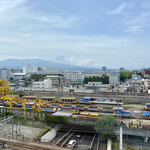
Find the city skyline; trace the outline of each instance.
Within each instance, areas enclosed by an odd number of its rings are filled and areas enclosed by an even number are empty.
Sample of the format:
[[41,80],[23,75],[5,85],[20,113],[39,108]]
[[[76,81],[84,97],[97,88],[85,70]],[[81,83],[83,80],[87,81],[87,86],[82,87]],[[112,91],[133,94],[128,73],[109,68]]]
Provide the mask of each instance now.
[[41,0],[32,1],[30,0],[0,0],[0,34],[0,51],[1,53],[0,60],[11,58],[23,59],[28,58],[38,58],[50,60],[55,60],[55,58],[60,58],[66,63],[79,66],[97,67],[106,66],[109,68],[117,68],[121,67],[130,68],[149,68],[150,50],[149,36],[150,20],[149,18],[150,14],[150,2],[147,0],[139,1],[141,0],[125,0],[121,1],[117,0],[113,1],[109,0],[107,2],[103,0],[102,1],[96,0],[92,1],[88,0],[77,1],[63,0]]

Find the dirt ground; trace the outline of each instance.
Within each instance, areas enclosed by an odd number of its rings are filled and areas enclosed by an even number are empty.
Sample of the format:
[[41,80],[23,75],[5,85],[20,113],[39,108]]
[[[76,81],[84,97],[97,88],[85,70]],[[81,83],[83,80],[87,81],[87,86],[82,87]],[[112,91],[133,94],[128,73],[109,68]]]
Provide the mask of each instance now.
[[[43,130],[44,132],[44,129],[32,127],[22,126],[13,125],[13,135],[14,139],[23,140],[21,139],[26,140],[32,140],[32,139],[37,137]],[[0,127],[0,137],[6,138],[4,137],[6,137],[7,139],[12,131],[12,124],[5,124],[1,126]],[[12,137],[12,133],[11,136],[9,137]]]

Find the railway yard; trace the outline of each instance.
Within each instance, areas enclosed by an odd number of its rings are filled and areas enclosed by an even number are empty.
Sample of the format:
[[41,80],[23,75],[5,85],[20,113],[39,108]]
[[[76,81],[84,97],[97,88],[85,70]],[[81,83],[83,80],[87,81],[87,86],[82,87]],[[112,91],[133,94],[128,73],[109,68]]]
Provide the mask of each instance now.
[[[94,150],[103,150],[107,149],[107,143],[102,141],[99,133],[94,130],[94,122],[99,118],[106,115],[111,115],[117,117],[119,109],[119,115],[120,121],[123,125],[123,128],[133,128],[139,130],[150,130],[150,114],[149,112],[150,108],[149,103],[141,104],[124,104],[123,99],[119,98],[119,102],[117,98],[95,97],[84,97],[80,99],[73,97],[60,97],[59,99],[55,97],[48,97],[26,96],[20,97],[17,95],[9,95],[5,96],[2,96],[0,100],[0,110],[1,116],[7,111],[11,112],[17,116],[21,116],[25,117],[33,115],[36,113],[44,114],[46,113],[51,116],[63,116],[67,117],[69,121],[69,125],[61,125],[60,129],[57,131],[55,136],[50,140],[46,139],[45,143],[50,146],[57,148],[70,149],[68,145],[68,141],[77,141],[73,149],[85,150],[89,149]],[[21,126],[20,129],[24,138],[18,138],[19,141],[23,140],[22,149],[40,149],[47,150],[52,148],[50,147],[43,147],[41,140],[37,138],[38,134],[43,130],[40,126],[39,128]],[[0,126],[1,130],[1,137],[0,141],[6,145],[4,146],[8,148],[10,146],[16,148],[20,148],[19,144],[11,140],[13,139],[3,135],[8,134],[12,128],[10,122],[4,126]],[[123,136],[124,146],[135,146],[138,140],[139,145],[137,146],[141,146],[144,141],[141,137],[134,138],[136,140],[130,140],[133,136],[127,136]],[[142,145],[147,148],[149,146],[150,146],[148,141]],[[16,134],[14,134],[14,137],[18,137]],[[28,141],[32,144],[26,143],[24,143]],[[33,145],[37,143],[39,145]]]

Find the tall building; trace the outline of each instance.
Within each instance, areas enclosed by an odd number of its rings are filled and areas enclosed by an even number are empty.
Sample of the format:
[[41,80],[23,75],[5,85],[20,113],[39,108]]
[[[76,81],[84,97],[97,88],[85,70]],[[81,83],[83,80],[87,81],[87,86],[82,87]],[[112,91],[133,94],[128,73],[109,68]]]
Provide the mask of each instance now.
[[103,66],[102,69],[103,72],[106,72],[106,66]]
[[10,79],[10,70],[5,68],[4,69],[0,69],[0,78],[3,79]]
[[120,69],[120,72],[124,72],[125,70],[122,66]]

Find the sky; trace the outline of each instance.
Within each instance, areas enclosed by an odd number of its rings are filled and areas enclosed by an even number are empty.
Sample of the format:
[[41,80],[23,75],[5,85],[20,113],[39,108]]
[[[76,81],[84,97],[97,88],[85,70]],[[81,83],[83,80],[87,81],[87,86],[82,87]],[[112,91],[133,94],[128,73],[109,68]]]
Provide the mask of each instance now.
[[0,0],[0,60],[12,58],[22,59],[31,58],[39,58],[49,60],[60,60],[62,62],[75,65],[89,67],[98,67],[107,66],[107,68],[117,68],[124,67],[130,69],[140,69],[150,67],[150,0]]

